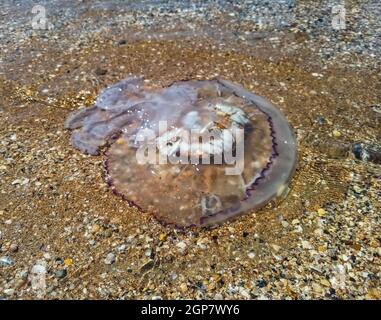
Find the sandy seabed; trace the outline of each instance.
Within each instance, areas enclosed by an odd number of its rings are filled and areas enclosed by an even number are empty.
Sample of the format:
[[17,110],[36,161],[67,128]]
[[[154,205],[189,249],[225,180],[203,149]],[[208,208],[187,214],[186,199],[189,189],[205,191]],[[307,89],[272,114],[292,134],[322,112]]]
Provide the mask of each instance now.
[[[380,225],[381,167],[377,161],[358,160],[352,150],[353,143],[359,142],[378,150],[381,137],[381,117],[380,44],[374,36],[381,27],[359,1],[348,1],[348,20],[345,30],[335,31],[325,18],[326,2],[320,1],[307,8],[302,1],[290,9],[295,15],[287,27],[261,27],[253,20],[238,19],[245,8],[234,8],[236,17],[219,8],[201,10],[191,9],[130,8],[121,11],[116,0],[112,7],[91,6],[85,1],[68,1],[65,8],[46,10],[54,27],[49,30],[33,30],[23,17],[22,10],[30,11],[31,2],[20,8],[13,8],[6,0],[0,22],[4,22],[0,43],[0,297],[8,299],[168,299],[191,298],[220,299],[381,299],[380,277],[381,235]],[[67,115],[78,107],[91,105],[101,89],[131,74],[140,74],[160,88],[178,80],[224,78],[237,83],[268,99],[281,109],[294,129],[299,145],[298,167],[287,197],[281,202],[247,214],[215,228],[177,230],[163,225],[113,194],[107,187],[102,157],[86,156],[70,146],[70,133],[62,128]],[[45,275],[41,284],[36,279],[38,271]],[[20,19],[12,23],[8,18],[12,13]],[[379,10],[376,2],[364,1]],[[206,23],[212,16],[213,26]]]

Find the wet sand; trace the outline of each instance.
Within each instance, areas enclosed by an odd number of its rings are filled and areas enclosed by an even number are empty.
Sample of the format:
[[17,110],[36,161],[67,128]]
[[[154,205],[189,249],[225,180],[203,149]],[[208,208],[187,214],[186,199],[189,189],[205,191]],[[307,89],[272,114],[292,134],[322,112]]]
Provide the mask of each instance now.
[[[188,12],[148,16],[145,21],[157,21],[151,26],[125,18],[132,13],[119,12],[116,8],[83,10],[90,5],[84,1],[74,4],[83,8],[68,18],[53,20],[60,26],[49,30],[31,30],[26,24],[1,38],[0,89],[0,296],[9,299],[168,299],[191,298],[220,299],[381,299],[380,272],[381,243],[380,204],[381,167],[378,163],[356,159],[351,149],[356,141],[379,148],[381,136],[381,91],[379,53],[376,41],[370,50],[358,53],[356,19],[364,11],[352,12],[362,4],[350,0],[347,30],[332,32],[328,23],[317,29],[303,28],[304,1],[295,8],[296,16],[292,25],[282,28],[259,29],[253,21],[236,26],[224,12],[216,15],[213,30],[205,29],[204,12],[194,17]],[[105,182],[103,158],[84,155],[70,146],[70,133],[62,128],[67,115],[82,105],[90,106],[101,89],[124,78],[130,74],[141,74],[157,86],[164,86],[178,80],[224,78],[237,83],[268,99],[280,108],[294,128],[299,145],[299,163],[288,195],[281,203],[269,205],[259,211],[249,213],[215,228],[177,230],[162,225],[150,215],[141,212],[113,194]],[[33,286],[33,268],[37,264],[46,270],[46,287]],[[185,32],[181,22],[191,19],[199,29],[208,30],[205,34]],[[334,52],[327,57],[322,48],[344,44],[348,50]],[[379,26],[369,23],[367,43]],[[321,43],[324,37],[334,36],[335,41]]]

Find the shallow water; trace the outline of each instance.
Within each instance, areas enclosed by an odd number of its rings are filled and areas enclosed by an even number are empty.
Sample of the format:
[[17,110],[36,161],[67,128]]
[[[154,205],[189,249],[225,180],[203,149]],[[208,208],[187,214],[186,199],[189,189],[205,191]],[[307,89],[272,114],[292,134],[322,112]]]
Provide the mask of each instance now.
[[[326,1],[298,1],[274,20],[274,2],[248,1],[233,5],[224,2],[210,3],[187,10],[176,2],[171,2],[177,9],[155,6],[139,11],[115,2],[105,8],[102,1],[93,6],[87,1],[46,2],[48,20],[54,28],[34,30],[29,22],[33,17],[29,2],[1,1],[0,8],[0,204],[1,257],[8,265],[0,267],[0,297],[32,299],[41,296],[47,299],[146,298],[215,298],[370,299],[380,299],[380,167],[377,162],[380,138],[380,6],[379,1],[346,1],[346,30],[333,30],[331,23],[332,2]],[[287,196],[282,202],[265,206],[215,228],[191,229],[180,232],[159,223],[151,215],[143,213],[112,193],[106,183],[102,157],[84,155],[70,145],[70,134],[63,125],[69,114],[79,108],[91,107],[103,89],[129,76],[138,74],[144,76],[155,89],[166,87],[175,81],[227,79],[268,100],[279,108],[295,131],[299,153],[298,166]],[[34,290],[23,271],[47,269],[46,287]],[[266,12],[268,23],[262,23],[256,18],[259,12]],[[367,150],[371,150],[372,156],[366,157]]]

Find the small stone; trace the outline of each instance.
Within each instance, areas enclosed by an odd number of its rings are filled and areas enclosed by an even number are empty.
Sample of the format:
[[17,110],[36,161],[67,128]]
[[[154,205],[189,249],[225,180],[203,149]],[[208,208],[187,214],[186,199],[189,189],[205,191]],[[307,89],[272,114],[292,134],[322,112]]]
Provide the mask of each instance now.
[[15,290],[13,289],[6,289],[3,291],[6,296],[13,296],[15,292]]
[[309,242],[304,240],[303,239],[302,244],[303,249],[305,249],[309,250],[313,248]]
[[127,44],[127,40],[126,39],[122,39],[118,41],[118,45],[120,46],[125,45]]
[[293,219],[291,223],[294,225],[296,225],[300,223],[301,222],[297,219]]
[[166,241],[167,237],[168,236],[164,233],[160,233],[159,238],[160,241],[162,242]]
[[332,132],[333,136],[337,138],[341,136],[342,135],[340,131],[336,130],[333,130]]
[[325,279],[323,279],[319,282],[324,286],[327,287],[331,287],[331,285],[329,281]]
[[151,249],[147,249],[146,251],[145,249],[145,256],[150,257],[152,253],[152,250]]
[[281,249],[281,247],[275,244],[272,244],[271,246],[274,251],[277,252]]
[[376,288],[373,288],[369,289],[369,290],[366,296],[367,299],[375,300],[373,299],[380,300],[381,298],[381,290],[380,290]]
[[295,233],[302,233],[303,232],[303,228],[299,225],[297,225],[294,230]]
[[239,288],[239,292],[243,298],[247,299],[251,299],[251,295],[250,294],[245,288],[241,287]]
[[95,233],[99,232],[100,228],[100,227],[98,224],[94,224],[91,229],[91,233]]
[[14,253],[18,251],[19,248],[17,244],[13,243],[13,245],[12,243],[9,249],[10,251]]
[[24,178],[22,179],[17,179],[15,180],[10,184],[15,185],[25,185],[29,183],[29,179],[28,178]]
[[150,259],[141,266],[140,271],[142,273],[144,273],[152,269],[154,266],[155,265],[154,260]]
[[326,247],[324,246],[318,246],[318,251],[321,253],[325,253],[326,251]]
[[314,292],[314,293],[319,294],[323,291],[322,290],[319,284],[318,284],[314,282],[313,284],[312,282],[312,288]]
[[162,297],[158,295],[156,296],[152,296],[152,300],[162,300]]
[[182,283],[180,286],[181,293],[182,292],[184,293],[188,291],[188,288],[186,283]]
[[216,293],[214,297],[214,300],[223,300],[223,295],[220,293]]
[[361,250],[361,245],[357,243],[353,243],[352,246],[353,249],[357,251]]
[[42,261],[40,261],[32,267],[30,272],[28,276],[28,280],[31,282],[31,286],[33,290],[41,290],[45,289],[45,282],[47,271],[45,263]]
[[344,261],[345,262],[347,262],[348,261],[350,257],[344,254],[342,255],[340,255],[340,259]]
[[112,235],[112,230],[108,229],[106,231],[105,229],[104,236],[106,238],[110,238]]
[[4,257],[0,257],[0,266],[11,266],[15,263],[14,262],[9,256],[2,256]]
[[95,74],[101,76],[106,75],[108,71],[107,69],[102,68],[98,68],[95,70]]
[[123,252],[126,250],[127,246],[124,244],[121,245],[117,248],[118,252],[122,253]]
[[116,260],[116,258],[114,254],[112,253],[108,253],[105,259],[104,260],[105,264],[109,265],[113,264]]
[[318,215],[321,217],[325,216],[326,215],[326,211],[322,208],[319,208],[317,211]]
[[51,255],[47,252],[45,252],[44,251],[43,256],[46,260],[50,260],[51,259]]
[[59,279],[61,279],[65,278],[67,274],[67,270],[65,269],[61,269],[55,272],[55,277]]
[[209,241],[205,238],[199,238],[201,239],[197,240],[197,246],[204,250],[208,248],[207,242]]
[[65,265],[68,266],[68,267],[73,265],[73,260],[69,258],[67,259],[65,259],[64,262]]
[[260,288],[263,288],[267,286],[267,281],[263,280],[264,279],[260,279],[256,281],[256,286]]
[[377,145],[367,145],[363,143],[359,142],[352,144],[352,151],[356,159],[362,160],[365,161],[369,161],[377,164],[381,164],[381,147]]
[[315,122],[321,125],[327,123],[326,119],[322,116],[318,116],[315,120]]
[[286,228],[290,225],[289,224],[287,221],[283,220],[282,219],[281,223],[284,228]]
[[185,242],[181,241],[182,242],[177,243],[177,245],[176,245],[178,248],[180,252],[184,252],[186,248],[186,246],[187,246]]
[[249,251],[248,256],[250,259],[254,259],[255,257],[255,253],[254,252],[250,252]]

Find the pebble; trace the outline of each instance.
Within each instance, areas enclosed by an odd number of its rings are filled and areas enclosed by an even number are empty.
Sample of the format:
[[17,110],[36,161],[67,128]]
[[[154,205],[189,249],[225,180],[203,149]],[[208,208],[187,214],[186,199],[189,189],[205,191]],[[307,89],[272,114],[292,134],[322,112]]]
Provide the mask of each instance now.
[[177,245],[176,245],[179,250],[179,251],[183,253],[185,251],[186,247],[187,246],[185,242],[181,241],[182,242],[177,243]]
[[59,269],[61,270],[57,270],[55,273],[55,277],[59,279],[61,279],[65,278],[67,274],[67,270],[65,269]]
[[303,249],[309,249],[307,250],[312,249],[313,249],[313,248],[309,242],[304,240],[303,239],[302,244]]
[[33,290],[44,290],[45,288],[45,282],[46,272],[47,274],[46,266],[42,264],[43,262],[41,261],[32,267],[28,277],[31,284]]
[[10,248],[9,249],[10,251],[14,253],[18,251],[19,248],[17,244],[11,244]]
[[251,299],[251,295],[250,294],[245,288],[241,287],[239,288],[239,292],[243,298],[247,299]]
[[104,260],[105,264],[109,265],[113,264],[116,260],[116,258],[114,254],[112,253],[108,253],[105,259]]
[[289,224],[287,221],[283,220],[282,219],[281,223],[284,228],[286,228],[290,225]]
[[294,225],[296,225],[300,223],[301,222],[297,219],[293,219],[291,223]]
[[325,216],[326,215],[326,211],[322,208],[319,208],[317,211],[318,215],[321,217]]
[[140,271],[142,273],[144,273],[148,271],[154,267],[154,260],[150,259],[141,266]]
[[120,46],[125,45],[128,43],[126,39],[122,39],[120,40],[119,40],[117,44]]
[[272,244],[271,246],[274,251],[277,252],[281,249],[281,247],[275,244]]
[[186,283],[182,283],[180,286],[181,293],[182,291],[184,293],[188,291],[188,287]]
[[319,282],[324,286],[327,287],[331,287],[331,285],[329,281],[325,279],[323,279]]
[[216,293],[214,297],[214,300],[223,300],[223,295],[220,293]]
[[98,224],[94,224],[91,229],[91,233],[95,233],[99,232],[100,228],[100,227]]
[[11,257],[7,256],[2,256],[4,257],[0,257],[0,266],[11,266],[15,263],[14,262]]
[[255,257],[255,253],[254,252],[250,252],[249,251],[248,256],[250,259],[254,259]]
[[17,179],[11,182],[13,183],[10,184],[14,185],[18,185],[17,184],[21,185],[25,185],[29,183],[29,179],[28,178],[24,178],[22,179]]
[[50,260],[51,259],[51,255],[47,252],[45,252],[44,251],[43,256],[46,260]]
[[107,69],[99,68],[98,67],[95,71],[95,74],[101,76],[106,75],[108,71]]
[[162,242],[163,242],[167,239],[167,235],[165,233],[161,233],[159,236],[159,240]]
[[13,289],[6,289],[3,291],[6,296],[13,296],[15,292],[15,290]]
[[73,260],[70,258],[68,258],[64,260],[64,264],[69,267],[70,266],[74,265],[73,264]]
[[359,142],[352,145],[352,151],[356,159],[364,161],[367,161],[372,162],[376,164],[381,164],[381,147],[380,147],[373,145],[368,145]]
[[337,138],[340,137],[342,136],[340,135],[342,135],[340,131],[336,130],[333,130],[332,132],[333,136]]
[[121,245],[117,248],[118,252],[122,253],[123,252],[126,250],[127,246],[124,244]]

